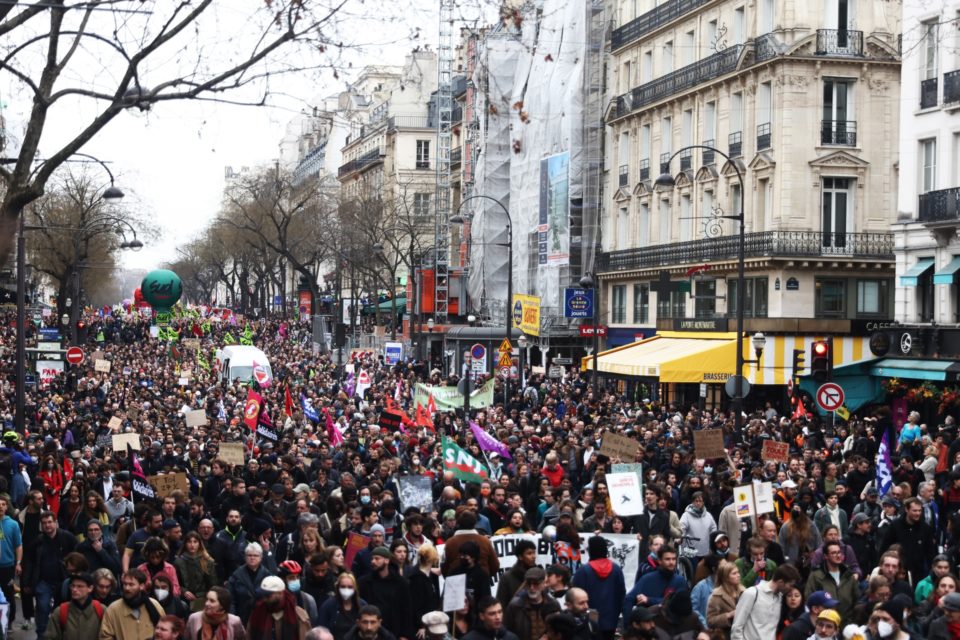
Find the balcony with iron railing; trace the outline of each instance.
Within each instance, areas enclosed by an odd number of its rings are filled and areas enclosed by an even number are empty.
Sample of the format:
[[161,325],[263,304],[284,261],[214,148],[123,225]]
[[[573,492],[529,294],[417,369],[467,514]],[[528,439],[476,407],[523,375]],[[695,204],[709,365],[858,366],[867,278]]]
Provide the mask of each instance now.
[[680,165],[681,171],[687,171],[691,170],[692,166],[692,156],[693,154],[692,149],[685,149],[680,152]]
[[863,31],[841,29],[817,29],[816,56],[851,56],[856,57],[863,56]]
[[736,70],[747,46],[742,44],[729,47],[708,57],[632,89],[630,92],[617,97],[614,115],[617,118],[622,117],[647,105],[666,98]]
[[650,160],[645,158],[639,162],[639,180],[643,181],[650,179]]
[[[701,150],[702,160],[702,166],[708,166],[715,164],[715,152],[711,149],[706,148]],[[716,142],[713,138],[702,142],[703,147],[716,147]]]
[[618,186],[622,188],[628,187],[629,183],[629,165],[620,165],[618,175],[619,173]]
[[919,194],[919,221],[923,223],[955,223],[960,224],[960,186]]
[[821,145],[847,146],[856,146],[857,142],[856,121],[823,120],[821,123]]
[[375,164],[382,162],[385,154],[383,149],[378,148],[370,151],[353,160],[347,162],[339,167],[338,172],[338,179],[355,172],[361,171]]
[[[765,231],[745,234],[745,258],[778,257],[807,257],[812,258],[826,256],[894,260],[893,233],[828,233],[813,231]],[[721,260],[734,260],[738,259],[739,235],[733,234],[725,236],[603,253],[599,258],[598,272],[613,272],[692,264]]]
[[732,158],[742,157],[743,153],[742,144],[742,132],[738,131],[728,135],[728,155]]
[[400,128],[417,128],[419,129],[434,128],[435,124],[431,122],[428,116],[399,115],[387,117],[388,130],[393,131]]
[[938,103],[938,78],[934,77],[921,81],[920,89],[920,109],[935,108]]
[[771,148],[772,141],[771,138],[771,124],[769,123],[759,124],[757,128],[757,151],[764,150]]
[[767,33],[756,38],[754,42],[755,62],[760,63],[773,58],[779,54],[779,42],[775,33]]
[[960,102],[960,70],[956,70],[944,74],[943,101],[944,105]]
[[669,0],[624,25],[614,30],[611,36],[611,49],[615,50],[638,40],[646,34],[671,22],[712,0]]

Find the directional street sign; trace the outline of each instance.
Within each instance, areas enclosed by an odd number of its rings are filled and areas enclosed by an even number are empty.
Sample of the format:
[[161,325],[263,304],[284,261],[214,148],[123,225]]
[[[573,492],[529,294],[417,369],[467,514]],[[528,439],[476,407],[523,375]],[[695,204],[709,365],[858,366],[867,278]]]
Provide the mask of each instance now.
[[84,352],[80,347],[72,346],[67,350],[66,354],[66,358],[69,363],[74,365],[79,364],[83,361],[84,357]]
[[828,412],[835,411],[844,405],[844,391],[837,383],[828,382],[819,387],[816,394],[816,400],[819,407]]

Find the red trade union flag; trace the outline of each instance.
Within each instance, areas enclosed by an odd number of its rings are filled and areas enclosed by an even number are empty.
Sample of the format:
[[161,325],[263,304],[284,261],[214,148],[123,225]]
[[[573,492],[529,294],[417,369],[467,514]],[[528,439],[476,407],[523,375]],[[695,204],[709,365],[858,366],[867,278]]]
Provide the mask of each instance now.
[[249,390],[247,399],[244,408],[244,421],[251,430],[255,431],[258,423],[260,411],[262,404],[262,397],[256,391]]

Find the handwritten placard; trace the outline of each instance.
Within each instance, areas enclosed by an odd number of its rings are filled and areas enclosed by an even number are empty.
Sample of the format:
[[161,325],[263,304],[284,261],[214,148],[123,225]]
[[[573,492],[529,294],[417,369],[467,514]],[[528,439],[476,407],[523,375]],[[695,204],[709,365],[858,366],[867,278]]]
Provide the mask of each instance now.
[[219,457],[228,464],[236,466],[242,466],[245,464],[244,455],[244,447],[242,443],[221,443],[219,447]]
[[762,460],[783,463],[789,462],[789,443],[779,442],[769,439],[764,441],[761,454]]
[[695,454],[697,458],[705,459],[714,458],[723,458],[727,456],[727,452],[724,443],[722,428],[694,431],[694,440]]
[[101,359],[97,361],[96,359],[94,368],[96,372],[110,373],[111,367],[111,362],[108,360]]
[[127,410],[127,416],[131,421],[135,421],[138,419],[140,411],[138,407],[132,407]]
[[122,426],[123,422],[121,418],[117,416],[113,416],[109,421],[107,426],[114,432],[118,432]]
[[187,427],[193,427],[205,425],[207,422],[207,416],[205,410],[200,409],[187,412],[185,415],[185,419]]
[[599,454],[609,457],[631,462],[635,460],[639,445],[637,440],[616,433],[608,432],[603,435]]
[[141,450],[140,435],[136,433],[125,433],[123,434],[114,434],[112,437],[112,446],[115,451],[126,451],[128,443],[132,450]]
[[155,487],[157,496],[162,498],[172,494],[175,490],[180,490],[185,492],[189,492],[189,481],[186,473],[180,472],[172,473],[149,476],[147,481]]

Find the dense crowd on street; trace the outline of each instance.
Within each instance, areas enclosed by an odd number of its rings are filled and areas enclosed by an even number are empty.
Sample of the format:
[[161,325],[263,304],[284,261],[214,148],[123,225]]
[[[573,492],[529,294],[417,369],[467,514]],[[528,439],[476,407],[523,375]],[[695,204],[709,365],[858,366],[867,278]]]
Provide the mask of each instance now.
[[[960,639],[960,443],[952,417],[923,424],[917,413],[898,425],[883,405],[832,426],[769,404],[747,413],[742,433],[735,432],[732,414],[624,397],[617,383],[571,369],[555,380],[528,369],[506,398],[498,381],[492,405],[471,412],[476,425],[499,442],[482,450],[461,412],[435,412],[429,425],[412,421],[392,429],[379,424],[387,406],[415,416],[414,384],[455,385],[458,377],[416,359],[385,365],[382,354],[366,353],[344,368],[314,347],[306,324],[280,317],[233,325],[183,317],[178,341],[151,339],[149,319],[109,313],[90,315],[86,351],[111,362],[109,371],[97,372],[90,358],[48,383],[27,387],[25,433],[15,426],[15,320],[8,312],[0,328],[0,419],[0,583],[11,629],[47,640],[243,640],[566,640],[659,639],[703,640]],[[241,332],[270,357],[272,381],[220,380],[212,353]],[[605,479],[614,463],[642,463],[644,510],[641,515],[618,515]],[[774,511],[738,518],[733,489],[752,481],[773,483]],[[483,482],[467,482],[444,464],[442,437],[455,443],[487,466]],[[639,542],[638,568],[628,579],[603,534],[630,534]],[[723,428],[728,456],[697,460],[692,433],[706,428]],[[160,497],[144,497],[137,479],[177,472],[186,475],[187,485]],[[398,485],[402,476],[430,477],[431,506],[406,505]],[[635,459],[612,459],[600,452],[605,432],[637,439]],[[443,581],[462,574],[467,578],[463,607],[443,611]],[[772,439],[790,444],[788,463],[762,461],[763,442]],[[574,550],[563,562],[538,563],[538,546],[545,541]],[[245,421],[245,404],[254,385],[263,401],[256,431]],[[231,465],[218,454],[223,443],[243,443],[244,465]],[[503,569],[492,541],[512,535],[511,566]],[[114,434],[137,433],[140,447],[113,450]],[[891,467],[876,468],[883,434],[890,444]],[[187,426],[186,413],[205,410],[206,423]],[[355,375],[367,373],[371,386],[357,390]],[[200,350],[185,346],[187,336],[198,339]]]

